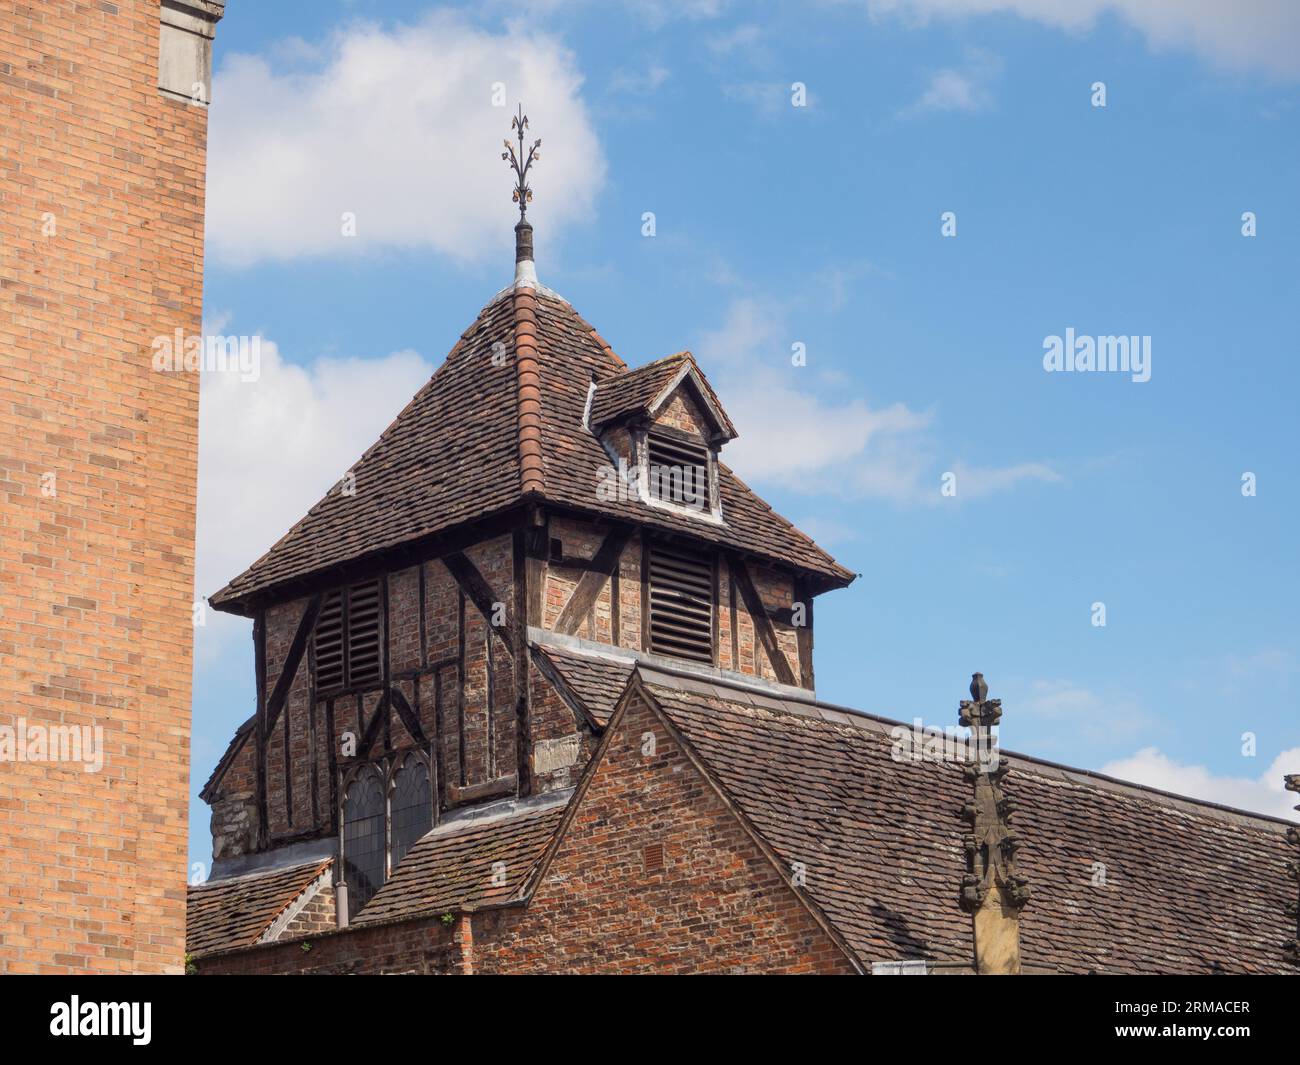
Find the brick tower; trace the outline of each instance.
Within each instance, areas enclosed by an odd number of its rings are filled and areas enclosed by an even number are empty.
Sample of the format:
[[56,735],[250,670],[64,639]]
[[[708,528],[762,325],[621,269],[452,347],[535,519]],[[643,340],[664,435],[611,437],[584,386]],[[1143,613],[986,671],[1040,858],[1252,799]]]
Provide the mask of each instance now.
[[0,972],[177,972],[183,969],[191,684],[193,579],[199,382],[195,373],[152,371],[154,337],[199,334],[201,313],[206,128],[212,40],[225,0],[0,0],[0,442],[0,968]]

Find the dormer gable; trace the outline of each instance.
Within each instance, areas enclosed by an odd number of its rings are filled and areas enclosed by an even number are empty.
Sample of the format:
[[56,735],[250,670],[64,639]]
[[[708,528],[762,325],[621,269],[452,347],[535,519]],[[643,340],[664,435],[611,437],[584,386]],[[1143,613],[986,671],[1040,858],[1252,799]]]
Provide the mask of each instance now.
[[723,521],[718,460],[719,447],[737,435],[734,427],[690,353],[680,352],[604,382],[592,381],[588,400],[587,423],[615,464],[619,490],[652,507],[716,523]]
[[691,353],[683,351],[593,385],[589,406],[588,426],[599,436],[615,425],[665,425],[698,435],[716,448],[739,435]]

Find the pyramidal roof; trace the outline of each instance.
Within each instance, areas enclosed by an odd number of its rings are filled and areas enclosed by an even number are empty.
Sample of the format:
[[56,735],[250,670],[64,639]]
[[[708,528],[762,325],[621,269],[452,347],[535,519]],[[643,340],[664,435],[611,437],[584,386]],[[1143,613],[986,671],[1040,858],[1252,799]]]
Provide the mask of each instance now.
[[[340,481],[266,553],[210,599],[215,608],[243,614],[253,601],[289,593],[330,573],[373,560],[393,550],[532,501],[602,517],[636,523],[695,538],[801,570],[815,577],[822,588],[848,584],[855,576],[756,496],[726,465],[719,463],[722,524],[706,523],[635,500],[598,500],[598,470],[611,462],[595,433],[584,423],[590,382],[600,387],[626,377],[659,381],[663,374],[632,371],[567,301],[538,284],[531,259],[517,263],[516,282],[493,298],[464,333],[438,369],[352,469],[350,483]],[[698,384],[716,401],[693,360],[685,355]]]

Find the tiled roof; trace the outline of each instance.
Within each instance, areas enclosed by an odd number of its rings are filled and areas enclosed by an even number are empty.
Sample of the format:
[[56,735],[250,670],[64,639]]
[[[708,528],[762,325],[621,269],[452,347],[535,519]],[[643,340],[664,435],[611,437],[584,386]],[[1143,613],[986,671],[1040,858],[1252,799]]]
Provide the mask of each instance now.
[[[964,964],[972,957],[971,917],[959,907],[965,828],[960,812],[972,796],[959,764],[893,760],[892,721],[640,669],[648,692],[697,753],[713,777],[784,863],[804,862],[807,891],[863,962],[917,958]],[[1071,972],[1291,973],[1282,948],[1294,931],[1285,914],[1295,890],[1285,871],[1290,849],[1279,820],[1236,812],[1004,752],[1012,770],[1002,787],[1016,806],[1017,866],[1034,891],[1020,918],[1023,963]]]
[[599,426],[623,416],[645,410],[678,373],[689,356],[687,352],[679,352],[644,365],[599,385],[593,398],[589,421],[592,426]]
[[455,910],[471,904],[508,901],[518,891],[560,824],[571,790],[550,796],[540,804],[515,808],[499,814],[469,818],[439,825],[419,840],[395,869],[391,878],[365,906],[352,925],[360,926]]
[[567,690],[582,706],[595,724],[604,726],[623,692],[634,665],[632,659],[618,659],[610,656],[587,654],[546,644],[536,646],[537,653],[541,654]]
[[[502,511],[522,501],[519,426],[519,384],[512,358],[493,362],[494,351],[512,353],[516,329],[514,290],[506,290],[484,309],[431,378],[370,449],[353,466],[355,494],[344,496],[338,484],[263,556],[210,599],[214,606],[239,611],[241,600]],[[554,503],[590,513],[659,527],[819,574],[828,585],[846,584],[853,576],[750,491],[724,464],[719,467],[724,524],[717,526],[636,501],[599,501],[597,471],[610,461],[596,438],[581,422],[593,373],[600,385],[627,373],[627,367],[566,301],[537,289],[535,325],[544,498]]]
[[689,352],[679,352],[634,369],[599,385],[593,398],[589,419],[590,426],[597,428],[624,417],[649,411],[652,405],[681,372],[688,370],[708,403],[716,413],[720,423],[719,428],[729,437],[735,437],[736,431],[707,380]]
[[194,956],[256,943],[278,915],[329,867],[331,858],[210,882],[187,888],[186,951]]
[[210,803],[212,799],[212,790],[219,781],[246,741],[252,733],[256,720],[255,714],[243,722],[237,729],[223,754],[199,793],[200,798]]

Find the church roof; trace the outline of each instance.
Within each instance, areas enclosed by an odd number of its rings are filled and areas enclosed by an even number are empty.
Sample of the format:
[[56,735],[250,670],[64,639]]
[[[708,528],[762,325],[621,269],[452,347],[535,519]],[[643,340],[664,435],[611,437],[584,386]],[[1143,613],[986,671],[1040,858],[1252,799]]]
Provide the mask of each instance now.
[[[643,689],[677,729],[710,777],[787,868],[800,861],[806,869],[806,892],[863,962],[923,958],[959,967],[972,957],[971,918],[959,905],[967,827],[960,813],[972,794],[959,763],[895,760],[894,722],[821,704],[639,666]],[[1283,948],[1295,932],[1285,913],[1295,891],[1287,872],[1286,823],[1002,751],[1011,769],[1001,788],[1016,808],[1017,868],[1034,892],[1020,917],[1022,959],[1027,967],[1079,973],[1292,973]]]
[[186,949],[189,954],[198,955],[256,944],[280,915],[327,870],[333,859],[323,859],[192,886],[187,889]]
[[[773,510],[724,465],[719,463],[723,523],[700,529],[698,519],[632,500],[598,500],[598,470],[611,461],[594,434],[582,424],[590,382],[596,379],[597,394],[622,380],[659,381],[659,371],[644,375],[632,371],[566,301],[538,286],[515,284],[489,302],[429,380],[352,468],[354,493],[337,484],[265,554],[211,598],[213,607],[239,613],[247,610],[247,600],[290,587],[327,571],[372,559],[388,551],[507,510],[531,498],[576,511],[647,525],[714,543],[810,573],[826,588],[848,584],[854,575]],[[520,339],[519,373],[514,355]]]
[[421,838],[397,866],[392,876],[365,906],[353,923],[357,926],[400,920],[445,911],[454,912],[472,905],[508,901],[519,891],[556,831],[573,789],[546,795],[538,802],[509,802],[483,811],[481,815],[442,823]]
[[629,657],[598,653],[588,653],[543,642],[534,642],[535,656],[561,695],[587,715],[597,728],[604,728],[625,687],[636,661]]
[[654,415],[682,382],[689,380],[698,392],[705,408],[716,424],[716,428],[728,440],[738,434],[690,352],[679,352],[630,371],[599,385],[592,399],[589,423],[594,429],[628,417],[644,414]]

